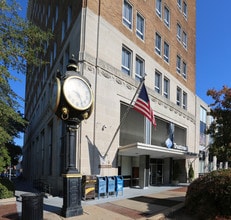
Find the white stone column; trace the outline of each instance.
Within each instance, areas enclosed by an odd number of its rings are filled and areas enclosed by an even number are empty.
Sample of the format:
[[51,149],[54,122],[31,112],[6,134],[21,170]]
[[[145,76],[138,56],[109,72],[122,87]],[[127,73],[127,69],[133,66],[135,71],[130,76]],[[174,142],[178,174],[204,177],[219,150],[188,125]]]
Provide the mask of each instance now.
[[213,170],[217,170],[217,157],[215,156],[213,156]]

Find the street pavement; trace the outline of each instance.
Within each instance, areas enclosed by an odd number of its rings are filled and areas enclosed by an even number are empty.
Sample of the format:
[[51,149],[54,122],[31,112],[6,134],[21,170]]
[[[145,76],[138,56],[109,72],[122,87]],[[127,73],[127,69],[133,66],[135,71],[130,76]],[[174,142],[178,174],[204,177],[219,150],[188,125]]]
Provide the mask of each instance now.
[[[43,220],[57,220],[61,219],[76,220],[129,220],[133,219],[144,220],[159,220],[170,219],[165,217],[170,215],[184,206],[185,195],[187,190],[187,185],[181,185],[179,186],[150,186],[144,189],[124,187],[123,193],[120,191],[117,197],[115,194],[107,196],[101,196],[98,200],[98,198],[81,201],[81,203],[83,210],[83,215],[76,216],[68,218],[61,217],[61,211],[63,203],[63,198],[59,197],[55,197],[46,194],[43,200]],[[12,202],[4,202],[0,200],[0,220],[4,220],[9,219],[13,220],[20,219],[22,215],[22,195],[29,192],[37,192],[31,185],[24,181],[18,181],[16,184],[16,189],[15,193],[16,199],[12,200]]]

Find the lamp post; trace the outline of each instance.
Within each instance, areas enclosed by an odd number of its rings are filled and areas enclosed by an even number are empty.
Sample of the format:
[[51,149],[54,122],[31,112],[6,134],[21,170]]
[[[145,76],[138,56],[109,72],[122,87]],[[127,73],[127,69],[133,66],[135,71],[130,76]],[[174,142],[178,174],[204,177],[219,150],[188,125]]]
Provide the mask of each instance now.
[[63,175],[63,200],[62,215],[65,217],[70,217],[84,214],[81,204],[81,175],[76,166],[76,134],[78,127],[82,120],[89,118],[92,112],[93,108],[93,95],[92,91],[91,86],[88,80],[78,72],[78,68],[77,63],[73,57],[69,62],[66,73],[62,76],[58,73],[53,88],[53,92],[51,102],[51,106],[56,115],[65,122],[66,126],[67,142],[67,148],[65,151],[65,155],[67,159],[67,166],[64,174]]

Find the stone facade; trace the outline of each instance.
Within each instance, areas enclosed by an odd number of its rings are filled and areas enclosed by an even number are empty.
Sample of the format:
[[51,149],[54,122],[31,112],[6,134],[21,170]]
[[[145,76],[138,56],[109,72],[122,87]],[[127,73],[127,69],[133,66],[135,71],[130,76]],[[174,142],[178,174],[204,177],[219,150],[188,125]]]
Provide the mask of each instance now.
[[[24,172],[26,177],[30,179],[43,179],[52,185],[53,193],[58,195],[62,190],[62,173],[65,168],[66,159],[65,154],[65,125],[54,114],[49,107],[52,86],[57,68],[64,74],[68,58],[73,53],[78,61],[79,71],[90,81],[94,94],[94,111],[90,118],[82,123],[78,130],[76,147],[77,169],[84,175],[98,175],[102,176],[123,175],[129,186],[134,184],[144,188],[151,184],[169,184],[171,180],[173,160],[177,160],[182,167],[181,182],[187,182],[188,161],[198,161],[194,158],[198,153],[197,139],[198,117],[195,112],[196,107],[195,80],[195,18],[196,14],[195,1],[187,1],[187,14],[186,18],[176,1],[162,1],[162,15],[161,19],[156,13],[156,1],[146,0],[141,1],[136,0],[124,1],[86,1],[64,1],[57,1],[57,6],[46,1],[39,2],[30,0],[29,17],[33,22],[37,18],[33,10],[44,8],[44,17],[49,7],[51,12],[48,22],[52,27],[52,19],[57,13],[54,8],[58,8],[58,23],[54,26],[55,40],[49,44],[46,56],[54,52],[56,42],[56,54],[44,76],[45,69],[39,72],[33,71],[33,78],[39,77],[37,83],[27,77],[26,99],[27,103],[25,111],[30,123],[25,135],[24,154]],[[123,125],[118,129],[126,109],[129,105],[136,92],[139,82],[135,78],[137,56],[143,59],[145,68],[145,84],[148,91],[150,102],[157,120],[157,127],[151,129],[144,117],[131,109]],[[155,36],[157,32],[162,38],[162,48],[165,41],[170,45],[169,63],[164,60],[163,54],[159,55],[155,52]],[[165,142],[169,135],[169,124],[175,124],[175,145],[187,147],[187,152],[178,151],[174,149],[166,149]],[[131,56],[131,74],[127,75],[122,72],[122,47],[130,48]],[[126,2],[132,7],[132,29],[127,28],[123,23],[123,7]],[[136,26],[137,12],[143,16],[145,23],[144,40],[139,39],[136,34]],[[187,65],[187,78],[176,72],[176,58],[178,54]],[[176,104],[178,87],[188,96],[185,108]],[[187,49],[177,37],[177,24],[181,25],[183,31],[187,32]],[[155,74],[160,72],[162,89],[160,93],[155,91]],[[62,22],[67,22],[69,10],[71,10],[71,21],[62,40]],[[170,12],[170,27],[166,26],[164,22],[164,12],[165,6]],[[170,81],[168,98],[164,97],[163,86],[165,78]],[[158,166],[161,170],[161,179],[157,178]],[[128,150],[129,144],[135,144]],[[44,27],[44,23],[40,23],[40,27]],[[43,83],[41,85],[40,79],[44,79]],[[139,151],[142,145],[144,151]],[[67,10],[61,10],[61,6]],[[29,88],[33,88],[31,94]],[[159,148],[164,150],[159,152]]]

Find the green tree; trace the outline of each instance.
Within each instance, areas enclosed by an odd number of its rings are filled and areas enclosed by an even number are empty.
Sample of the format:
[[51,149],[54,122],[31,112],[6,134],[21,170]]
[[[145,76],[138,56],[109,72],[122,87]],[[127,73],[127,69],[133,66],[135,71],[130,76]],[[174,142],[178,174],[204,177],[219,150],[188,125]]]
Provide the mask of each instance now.
[[207,91],[207,95],[213,97],[211,98],[215,101],[211,104],[210,105],[211,109],[210,114],[214,119],[210,126],[207,130],[207,134],[209,134],[213,140],[213,141],[210,147],[210,152],[212,155],[216,155],[218,159],[219,162],[231,161],[231,106],[231,88],[226,87],[228,86],[222,86],[224,87],[220,90],[211,89]]
[[[39,66],[45,64],[47,61],[42,60],[40,55],[45,52],[43,51],[43,43],[50,40],[52,36],[48,29],[43,31],[19,15],[20,9],[20,5],[14,0],[0,0],[0,150],[1,154],[0,161],[0,167],[3,166],[9,165],[9,153],[7,150],[7,143],[11,143],[15,137],[18,137],[20,132],[23,132],[27,124],[27,122],[19,111],[20,107],[19,101],[22,100],[13,90],[10,85],[10,81],[16,81],[20,80],[20,74],[26,74],[29,66]],[[15,77],[15,73],[19,73],[19,77]]]

